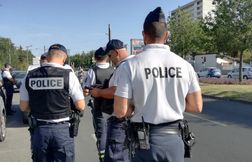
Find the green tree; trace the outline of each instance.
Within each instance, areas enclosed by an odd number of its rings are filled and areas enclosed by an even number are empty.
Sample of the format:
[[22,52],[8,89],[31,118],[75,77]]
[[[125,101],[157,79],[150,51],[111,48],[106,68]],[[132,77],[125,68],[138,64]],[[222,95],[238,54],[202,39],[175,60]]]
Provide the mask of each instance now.
[[250,0],[213,0],[216,5],[216,9],[213,14],[209,16],[205,19],[206,25],[213,37],[213,42],[217,48],[219,52],[223,52],[225,54],[229,54],[233,53],[237,51],[240,57],[240,73],[239,80],[242,81],[242,69],[243,57],[244,51],[252,48],[252,1]]
[[89,68],[90,66],[91,64],[92,66],[92,60],[94,53],[94,51],[91,51],[87,53],[83,52],[79,54],[79,53],[76,54],[72,56],[70,56],[71,63],[73,63],[75,67]]
[[203,23],[199,20],[193,20],[191,16],[186,12],[179,10],[173,15],[173,16],[168,19],[168,28],[170,32],[170,41],[169,45],[171,46],[172,51],[184,57],[190,54],[197,53],[205,52],[206,50],[204,49],[208,48],[210,51],[210,45],[202,42],[206,42],[207,38],[203,29],[201,23]]
[[[30,50],[24,50],[21,46],[18,48],[17,49],[9,38],[6,38],[0,37],[0,65],[2,68],[5,63],[10,63],[15,69],[26,70],[28,65],[32,63],[32,60],[33,56]],[[27,61],[28,59],[28,63]]]

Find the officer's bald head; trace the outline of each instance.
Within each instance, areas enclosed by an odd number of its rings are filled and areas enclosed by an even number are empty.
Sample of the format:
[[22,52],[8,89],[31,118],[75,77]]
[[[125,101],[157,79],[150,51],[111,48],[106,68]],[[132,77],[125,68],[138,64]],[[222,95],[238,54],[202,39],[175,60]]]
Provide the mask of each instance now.
[[149,36],[150,39],[155,40],[161,39],[165,39],[167,32],[167,26],[165,16],[161,8],[162,7],[157,7],[157,8],[149,13],[146,18],[144,22],[143,29],[143,33]]

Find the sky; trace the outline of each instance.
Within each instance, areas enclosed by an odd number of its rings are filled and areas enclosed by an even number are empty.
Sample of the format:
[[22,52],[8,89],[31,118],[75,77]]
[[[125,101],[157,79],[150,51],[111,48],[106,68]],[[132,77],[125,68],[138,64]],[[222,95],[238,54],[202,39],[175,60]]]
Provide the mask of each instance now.
[[45,46],[46,50],[49,46],[55,43],[59,43],[65,46],[69,51],[70,55],[83,52],[88,52],[99,48],[105,46],[108,41],[108,24],[110,24],[111,30],[111,39],[119,39],[128,45],[128,50],[130,45],[130,38],[142,39],[142,28],[144,20],[148,13],[159,6],[162,8],[167,18],[168,14],[179,6],[181,6],[193,0],[0,0],[0,37],[10,38],[14,45],[18,47],[28,48],[36,56],[40,56],[44,51]]

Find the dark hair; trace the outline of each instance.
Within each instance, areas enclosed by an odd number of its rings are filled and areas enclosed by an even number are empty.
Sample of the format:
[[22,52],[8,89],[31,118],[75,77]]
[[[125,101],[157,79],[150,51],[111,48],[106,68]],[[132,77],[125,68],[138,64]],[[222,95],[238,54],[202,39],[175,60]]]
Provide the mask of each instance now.
[[143,27],[145,33],[149,35],[150,37],[154,39],[157,38],[161,38],[167,31],[167,27],[166,23],[160,22],[153,22],[151,23],[145,23]]
[[95,60],[100,61],[101,61],[105,59],[106,59],[107,55],[101,56],[96,56],[95,54]]
[[5,63],[4,66],[6,68],[8,68],[10,65],[11,64]]

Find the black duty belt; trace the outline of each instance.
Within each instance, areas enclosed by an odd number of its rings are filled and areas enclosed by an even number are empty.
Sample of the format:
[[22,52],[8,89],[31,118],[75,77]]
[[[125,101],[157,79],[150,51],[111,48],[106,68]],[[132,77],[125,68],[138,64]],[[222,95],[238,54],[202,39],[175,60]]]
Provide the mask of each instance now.
[[150,127],[150,133],[153,134],[157,134],[155,133],[162,134],[180,134],[180,131],[178,127],[169,127],[165,126],[163,127]]
[[[148,126],[149,128],[150,133],[153,134],[159,133],[166,134],[180,134],[181,132],[179,128],[179,122],[182,120],[176,120],[176,121],[164,123],[158,124],[144,123],[144,125]],[[132,123],[134,127],[141,127],[143,126],[143,123]]]
[[112,122],[115,121],[115,122],[118,121],[119,122],[126,121],[126,118],[117,118],[116,116],[112,116],[107,119]]

